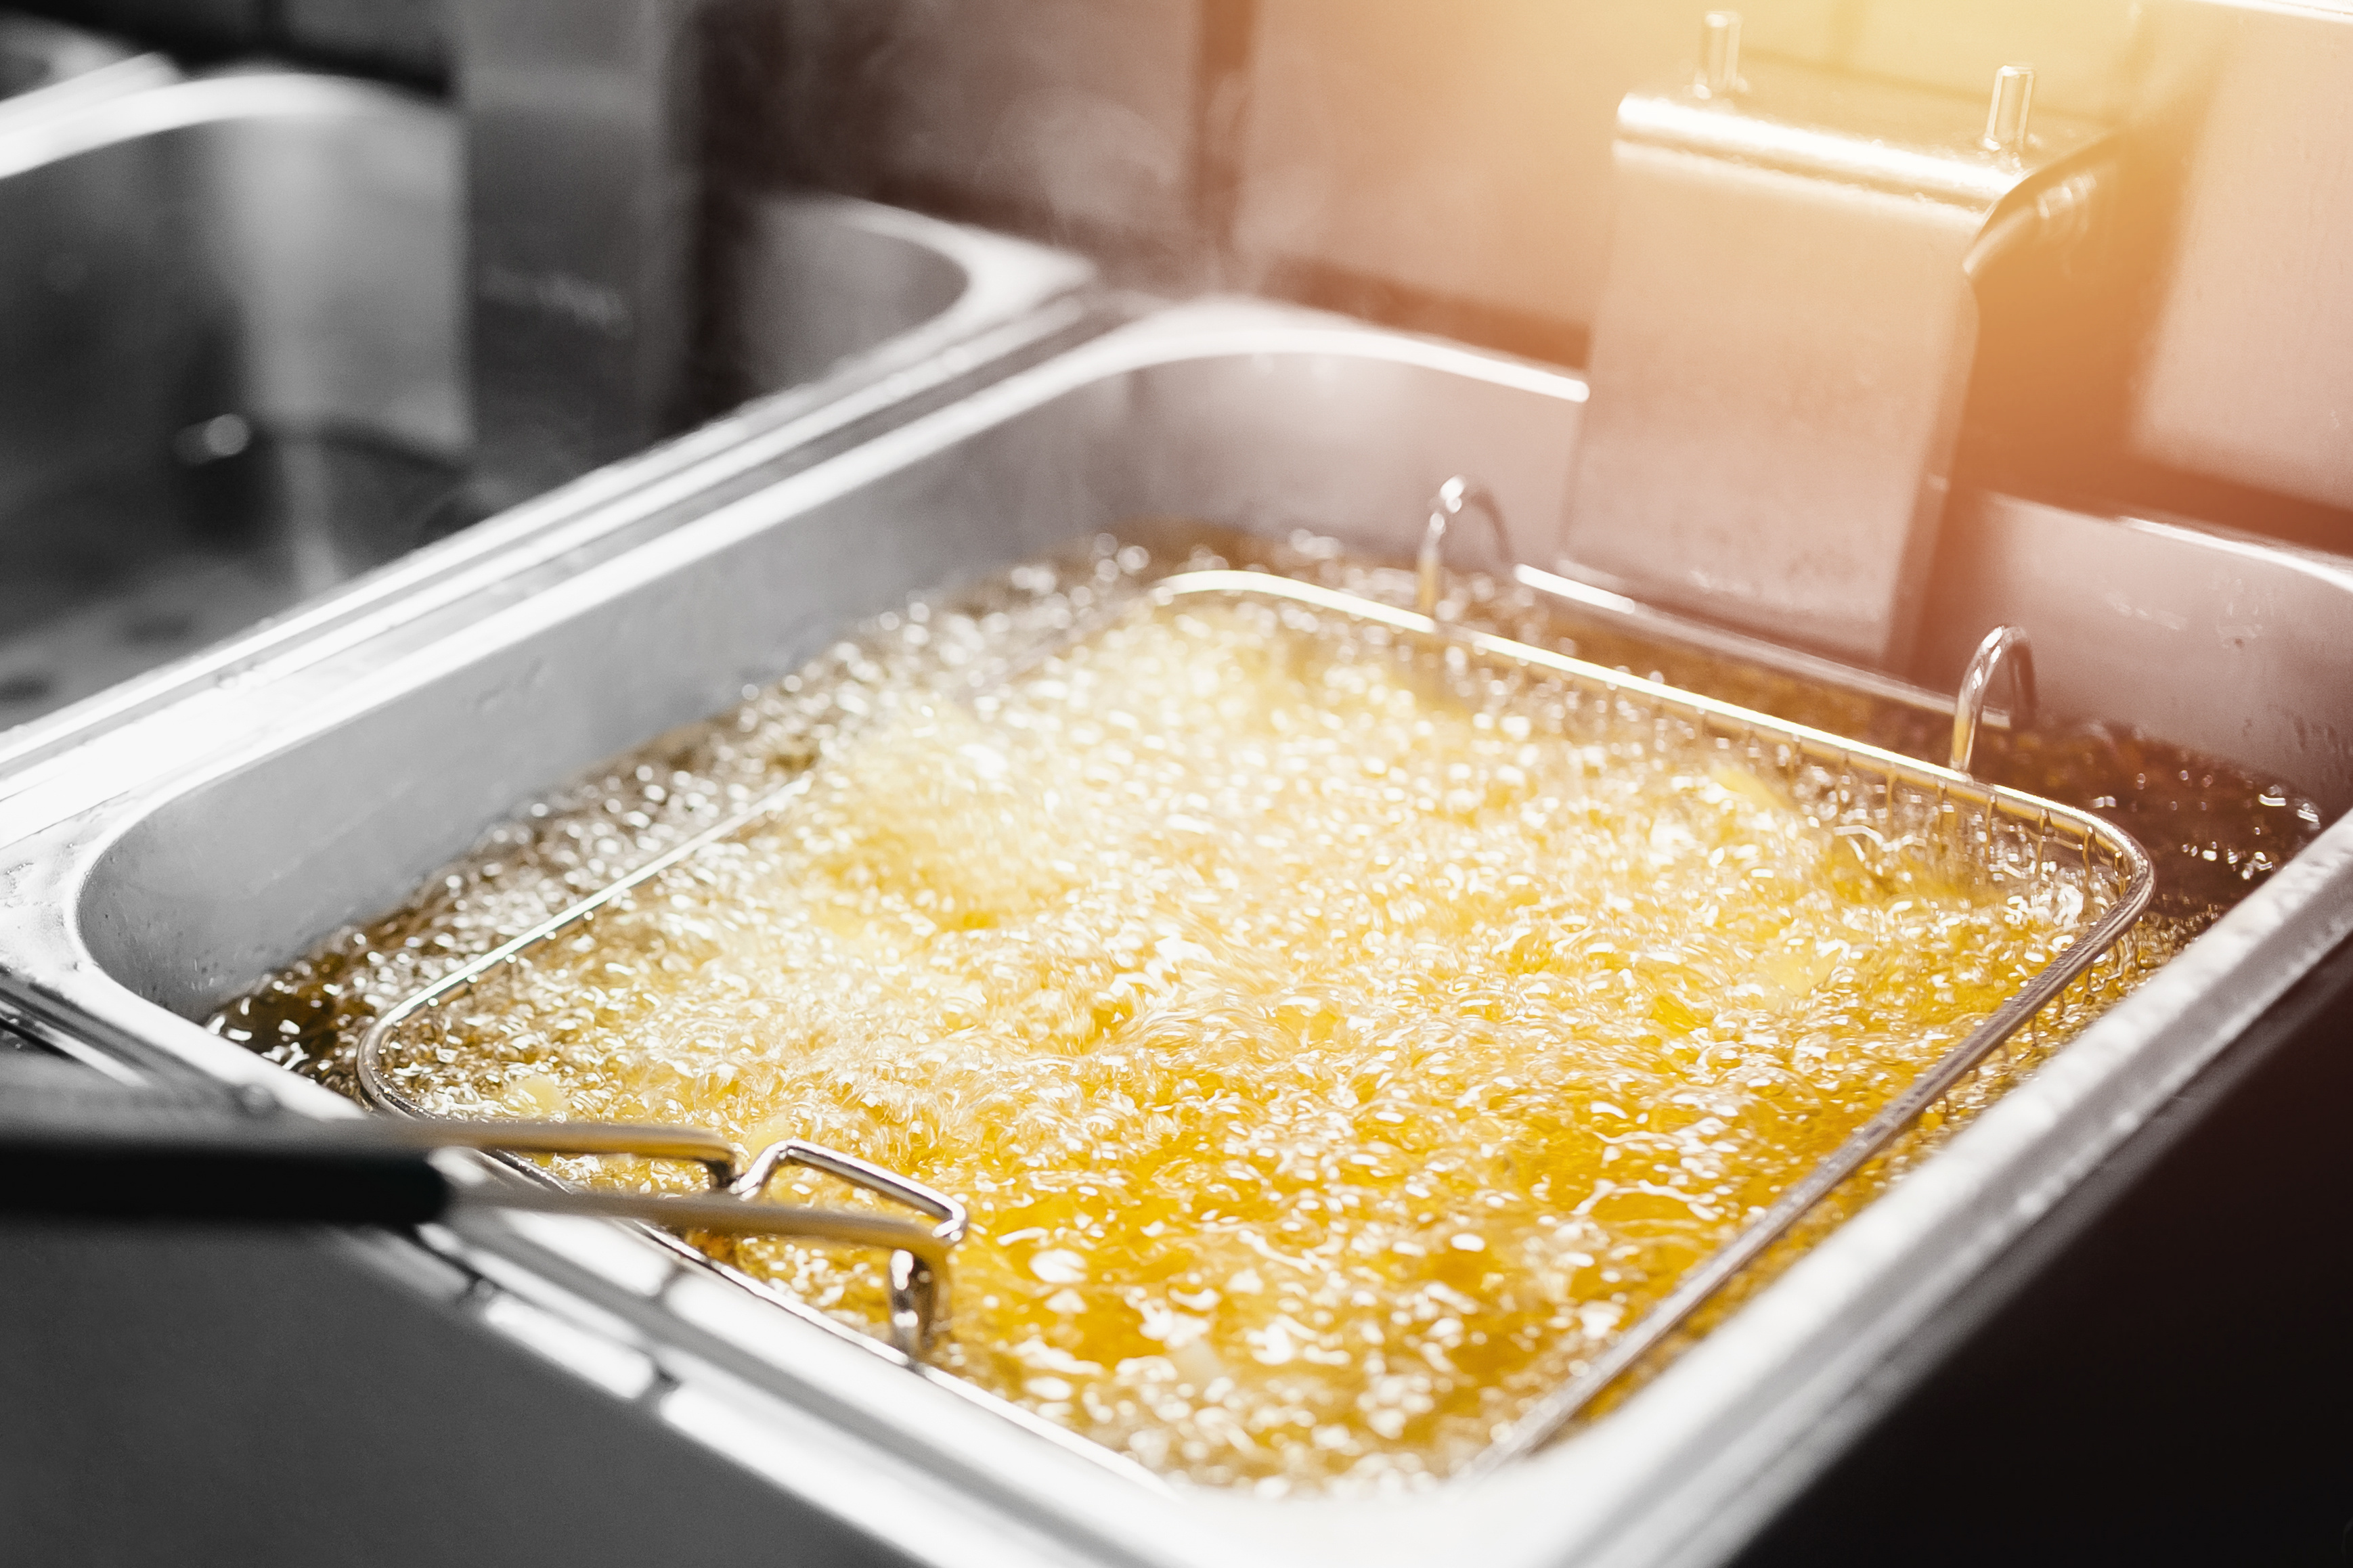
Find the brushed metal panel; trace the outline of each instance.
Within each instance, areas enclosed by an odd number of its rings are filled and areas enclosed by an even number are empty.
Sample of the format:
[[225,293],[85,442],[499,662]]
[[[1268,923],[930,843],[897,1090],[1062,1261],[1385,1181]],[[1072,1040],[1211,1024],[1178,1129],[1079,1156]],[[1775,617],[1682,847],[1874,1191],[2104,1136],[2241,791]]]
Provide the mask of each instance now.
[[2137,377],[2130,437],[2140,455],[2178,468],[2342,508],[2353,508],[2353,16],[2309,7],[2269,11],[2202,8],[2206,15],[2183,19],[2180,47],[2196,47],[2213,68],[2180,199],[2172,262]]

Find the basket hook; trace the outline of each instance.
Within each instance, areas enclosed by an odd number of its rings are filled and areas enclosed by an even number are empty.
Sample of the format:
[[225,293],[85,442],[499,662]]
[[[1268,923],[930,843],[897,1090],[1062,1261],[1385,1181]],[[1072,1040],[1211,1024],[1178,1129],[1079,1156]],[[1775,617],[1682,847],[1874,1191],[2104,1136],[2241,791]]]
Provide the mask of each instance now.
[[938,1260],[929,1259],[907,1248],[893,1249],[889,1263],[890,1315],[893,1336],[902,1352],[918,1362],[926,1355],[938,1329],[948,1321],[951,1301],[944,1253],[963,1238],[968,1226],[968,1210],[961,1202],[902,1174],[841,1152],[799,1140],[784,1140],[760,1151],[729,1189],[737,1198],[756,1203],[780,1167],[795,1163],[834,1175],[865,1190],[913,1209],[935,1221],[930,1234],[942,1248]]
[[1507,568],[1516,561],[1501,506],[1487,488],[1466,476],[1457,475],[1446,480],[1430,501],[1430,512],[1417,558],[1417,609],[1424,616],[1436,620],[1443,574],[1445,541],[1451,522],[1466,509],[1475,508],[1488,519],[1499,557]]
[[2009,716],[2011,728],[2021,729],[2032,721],[2037,705],[2037,691],[2031,640],[2025,629],[2016,626],[2000,626],[1989,632],[1971,658],[1957,696],[1950,763],[1952,771],[1968,775],[1988,700],[1995,679],[2006,663],[2011,677],[2013,705]]

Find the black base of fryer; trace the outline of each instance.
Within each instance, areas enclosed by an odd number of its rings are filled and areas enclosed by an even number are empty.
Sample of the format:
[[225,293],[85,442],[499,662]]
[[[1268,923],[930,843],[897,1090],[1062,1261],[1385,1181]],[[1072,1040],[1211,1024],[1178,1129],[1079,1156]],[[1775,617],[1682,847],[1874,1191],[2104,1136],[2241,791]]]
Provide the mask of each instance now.
[[[1940,1565],[2341,1563],[2353,1560],[2353,943],[2337,950],[2062,1206],[2013,1260],[2011,1294],[1959,1341],[1939,1367],[1736,1559],[1737,1568]],[[2196,1259],[2220,1257],[2221,1264],[2202,1277]]]

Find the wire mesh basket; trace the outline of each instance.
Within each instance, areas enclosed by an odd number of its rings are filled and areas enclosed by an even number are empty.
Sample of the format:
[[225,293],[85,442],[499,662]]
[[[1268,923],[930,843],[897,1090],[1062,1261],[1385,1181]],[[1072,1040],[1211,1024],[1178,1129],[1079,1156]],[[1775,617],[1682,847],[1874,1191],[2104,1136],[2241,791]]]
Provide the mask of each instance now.
[[[1683,1275],[1671,1291],[1497,1436],[1472,1469],[1490,1469],[1547,1442],[1877,1155],[1989,1056],[2039,1021],[2054,1026],[2137,962],[2125,942],[2152,898],[2150,860],[2128,836],[2088,813],[1972,778],[1963,768],[1993,670],[2015,640],[1991,637],[1964,688],[1954,767],[1938,766],[1439,618],[1426,559],[1421,612],[1269,574],[1222,570],[1179,572],[1070,632],[1056,647],[1085,637],[1112,617],[1215,602],[1244,605],[1307,633],[1339,624],[1460,680],[1493,678],[1542,685],[1549,708],[1581,744],[1650,749],[1719,759],[1774,783],[1801,814],[1847,844],[1865,866],[1895,858],[2063,911],[2065,933],[2049,962],[1811,1168]],[[398,1058],[402,1026],[590,919],[601,909],[699,853],[790,805],[810,782],[806,772],[744,810],[391,1007],[364,1036],[356,1077],[367,1100],[385,1110],[423,1113],[405,1087],[430,1068]]]

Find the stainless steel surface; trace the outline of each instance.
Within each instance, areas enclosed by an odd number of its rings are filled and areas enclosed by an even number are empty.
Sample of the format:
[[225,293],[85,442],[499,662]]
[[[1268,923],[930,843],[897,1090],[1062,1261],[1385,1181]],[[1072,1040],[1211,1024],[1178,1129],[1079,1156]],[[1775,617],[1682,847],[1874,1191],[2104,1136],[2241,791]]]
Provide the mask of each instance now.
[[[1826,686],[1844,689],[1929,712],[1947,713],[1955,706],[1950,697],[1930,687],[1689,617],[1670,614],[1612,588],[1522,563],[1511,570],[1514,581],[1571,608],[1576,615],[1654,642],[1702,651]],[[1983,721],[1995,728],[2009,728],[2011,720],[2007,710],[1989,710]]]
[[[464,372],[460,146],[448,113],[411,95],[337,78],[248,69],[117,94],[0,126],[0,730],[92,696],[395,560],[473,515],[460,491],[473,441]],[[876,384],[973,346],[1086,286],[1092,268],[1063,253],[855,201],[779,194],[761,201],[754,237],[738,258],[748,387],[767,396],[710,434],[594,479],[490,527],[462,555],[496,549],[757,431],[806,439],[812,420],[847,421],[874,412]],[[407,570],[375,584],[386,595],[413,591],[423,579]],[[135,687],[100,699],[111,707],[140,700]]]
[[459,388],[453,210],[457,149],[446,118],[423,101],[362,83],[255,70],[131,91],[0,130],[0,726],[20,721],[224,637],[416,545],[453,482],[469,435]]
[[279,0],[268,23],[305,58],[329,60],[375,71],[388,71],[410,79],[438,80],[446,76],[449,63],[448,30],[454,21],[447,0]]
[[1218,37],[1249,26],[1215,0],[799,0],[738,6],[774,29],[781,68],[765,87],[780,149],[796,176],[832,189],[907,198],[950,211],[1018,214],[1023,228],[1136,259],[1184,262],[1204,201],[1204,149],[1197,143],[1202,102],[1220,89],[1215,55],[1240,41]]
[[464,0],[456,7],[459,90],[466,125],[467,199],[473,395],[480,432],[476,473],[490,508],[503,508],[639,449],[681,427],[690,413],[695,250],[703,199],[695,15],[692,0]]
[[2337,619],[2341,596],[2353,587],[2353,562],[2159,517],[2105,518],[2008,496],[1963,496],[1948,519],[1931,612],[1914,668],[1921,680],[1940,687],[1956,684],[1987,627],[2014,623],[2032,637],[2043,710],[2061,716],[2104,716],[2306,787],[2332,819],[2353,805],[2353,721],[2327,686],[2353,629]]
[[[2069,178],[2100,145],[2097,127],[2051,117],[2016,149],[1983,143],[1983,101],[1751,58],[1737,94],[1692,82],[1629,95],[1619,110],[1618,210],[1608,282],[1593,323],[1591,422],[1562,540],[1565,557],[1631,583],[1637,595],[1868,664],[1900,667],[1906,659],[1930,566],[1978,334],[1971,256],[1990,235],[2012,246],[2010,213],[2041,222],[2037,192]],[[2078,213],[2072,200],[2049,215],[2063,226]]]
[[[718,165],[702,121],[706,52],[744,47],[691,0],[465,0],[457,8],[458,82],[467,139],[472,390],[480,433],[474,479],[485,507],[508,507],[671,436],[712,405],[816,379],[896,337],[892,363],[910,364],[977,320],[1001,318],[1008,301],[986,297],[989,273],[937,239],[944,225],[863,202],[748,189],[751,174]],[[1015,275],[1051,253],[1003,240]],[[1051,263],[1074,288],[1092,272],[1063,256]],[[987,249],[989,237],[966,230],[968,249]]]
[[2153,49],[2164,114],[2152,128],[2148,173],[2169,207],[2149,240],[2169,261],[2150,281],[2154,308],[2130,384],[2127,439],[2139,455],[2175,468],[2343,509],[2353,508],[2353,15],[2334,5],[2208,5],[2158,7]]
[[[1312,526],[1363,550],[1409,558],[1429,494],[1451,473],[1477,471],[1514,517],[1558,515],[1582,405],[1572,376],[1274,307],[1205,302],[1149,316],[760,486],[721,486],[702,504],[645,497],[575,518],[567,552],[479,556],[480,574],[399,602],[368,599],[305,638],[275,637],[227,684],[184,690],[0,773],[0,1001],[12,1026],[137,1063],[255,1084],[322,1115],[350,1107],[206,1033],[190,1019],[346,921],[388,907],[526,795],[783,671],[911,590],[992,569],[1130,516],[1197,516],[1276,534]],[[980,1403],[612,1229],[479,1218],[428,1243],[494,1279],[487,1297],[557,1317],[581,1376],[761,1476],[792,1509],[869,1551],[934,1562],[1695,1563],[1717,1560],[1920,1369],[1971,1279],[2353,926],[2353,828],[2340,823],[2123,1004],[1599,1424],[1471,1488],[1413,1498],[1289,1501],[1159,1491]],[[1954,673],[1990,625],[2021,624],[2034,637],[2049,710],[2128,722],[2287,777],[2337,814],[2353,805],[2353,751],[2341,709],[2353,663],[2353,574],[2343,563],[2175,526],[1970,496],[1957,506],[1922,641],[1924,669]],[[221,1292],[206,1329],[251,1336]],[[317,1243],[318,1269],[342,1285],[341,1244]],[[285,1376],[306,1375],[301,1342],[278,1353]]]
[[[1336,6],[1329,0],[1255,0],[1234,249],[1248,279],[1333,269],[1374,282],[1366,298],[1411,291],[1497,313],[1496,339],[1583,363],[1582,330],[1596,319],[1615,215],[1611,150],[1617,105],[1629,91],[1692,68],[1701,3]],[[1978,133],[1996,68],[2016,59],[2037,65],[2037,109],[2123,123],[2142,119],[2147,37],[2200,0],[2048,0],[1995,5],[1922,5],[1919,0],[1739,0],[1742,51],[1947,90],[1975,105],[1969,132]],[[2333,96],[2317,69],[2295,83],[2306,104],[2283,113],[2321,143],[2322,108]],[[2243,146],[2232,160],[2246,173],[2265,165],[2259,148]]]
[[65,25],[37,17],[0,11],[0,100],[13,99],[128,58],[131,50]]
[[[1485,565],[1559,605],[1587,623],[1597,623],[1651,643],[1697,651],[1931,713],[1960,715],[1957,699],[1916,683],[1658,609],[1616,589],[1563,576],[1520,562],[1507,520],[1491,492],[1466,476],[1457,476],[1444,483],[1429,506],[1430,513],[1417,556],[1416,607],[1424,615],[1434,615],[1442,592],[1450,524],[1465,509],[1475,508],[1489,521],[1492,557]],[[1971,721],[1976,726],[2008,730],[2014,721],[2010,711],[1983,707],[1982,697]]]
[[727,262],[727,374],[739,384],[763,394],[850,374],[863,382],[918,364],[977,334],[1085,289],[1096,280],[1094,266],[1073,254],[871,202],[816,192],[772,193],[739,198],[742,222]]

